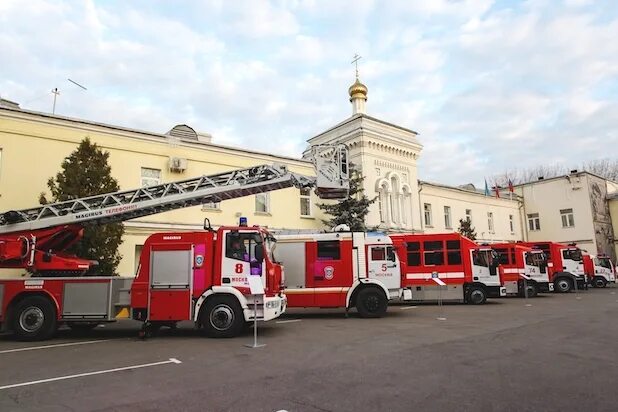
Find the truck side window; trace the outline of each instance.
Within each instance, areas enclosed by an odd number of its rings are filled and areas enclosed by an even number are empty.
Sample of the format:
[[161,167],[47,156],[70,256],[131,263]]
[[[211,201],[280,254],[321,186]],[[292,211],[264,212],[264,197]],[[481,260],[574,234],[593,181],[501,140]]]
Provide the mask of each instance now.
[[487,255],[485,251],[473,251],[473,264],[477,266],[488,267],[489,267],[489,265],[487,261]]
[[250,261],[255,255],[255,248],[262,247],[264,246],[256,242],[255,235],[254,233],[245,233],[231,232],[226,234],[226,241],[225,256],[232,259],[244,261]]
[[499,259],[499,263],[502,264],[508,265],[510,263],[509,260],[509,254],[507,249],[501,248],[498,248],[494,249],[498,254]]
[[448,265],[460,265],[462,262],[460,246],[460,240],[455,240],[453,241],[447,241],[447,261]]
[[425,241],[424,244],[424,261],[425,265],[444,265],[444,249],[443,251],[444,243],[441,241]]
[[420,242],[407,242],[407,266],[421,266],[420,255]]
[[318,260],[340,260],[340,241],[317,241],[317,256]]
[[396,256],[394,248],[389,246],[388,248],[387,246],[387,260],[390,261],[395,262],[396,260]]

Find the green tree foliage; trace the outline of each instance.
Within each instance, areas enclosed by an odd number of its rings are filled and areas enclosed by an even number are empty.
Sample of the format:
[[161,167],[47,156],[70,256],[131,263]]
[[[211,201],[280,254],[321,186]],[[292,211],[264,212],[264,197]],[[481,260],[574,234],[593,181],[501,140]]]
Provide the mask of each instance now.
[[458,232],[462,235],[472,240],[476,240],[477,233],[475,232],[475,228],[473,227],[469,218],[464,219],[459,219],[459,225]]
[[322,221],[325,225],[331,228],[341,224],[345,224],[349,226],[352,231],[366,231],[365,219],[369,211],[369,206],[376,201],[377,197],[370,199],[364,194],[363,184],[364,178],[358,169],[350,165],[349,193],[347,198],[341,200],[336,203],[329,204],[323,203],[316,205],[323,211],[332,218]]
[[[61,167],[62,171],[49,179],[47,185],[51,193],[52,202],[59,202],[89,196],[118,191],[119,187],[117,180],[111,176],[111,168],[108,163],[109,153],[102,150],[86,137],[74,152],[62,162]],[[90,274],[96,274],[117,275],[116,270],[121,258],[118,248],[122,242],[122,237],[124,230],[122,223],[114,223],[97,226],[86,226],[82,240],[70,248],[69,252],[80,257],[99,261],[99,265],[92,268]],[[49,203],[43,192],[38,200],[42,204]]]

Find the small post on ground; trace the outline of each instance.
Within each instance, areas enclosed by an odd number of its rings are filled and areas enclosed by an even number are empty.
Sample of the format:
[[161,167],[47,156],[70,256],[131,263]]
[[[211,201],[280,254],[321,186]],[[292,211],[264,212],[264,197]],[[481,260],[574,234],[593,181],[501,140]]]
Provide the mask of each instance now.
[[523,279],[524,287],[523,285],[524,290],[525,306],[528,307],[532,306],[533,305],[529,303],[529,297],[527,285],[527,281],[529,278],[525,275],[520,275],[524,278]]
[[[581,297],[579,293],[578,282],[578,278],[579,277],[575,276],[574,281],[574,287],[576,296],[576,300],[581,300]],[[585,280],[585,276],[584,274],[584,278]]]
[[432,279],[438,286],[438,297],[439,315],[436,320],[445,321],[446,317],[444,313],[444,309],[442,297],[442,287],[447,285],[439,278],[439,273],[437,272],[432,272]]
[[264,303],[264,307],[265,309],[264,294],[264,288],[262,282],[261,276],[257,275],[249,275],[247,277],[249,281],[250,290],[253,297],[254,307],[253,344],[245,344],[244,346],[252,348],[257,348],[266,346],[266,344],[259,344],[257,338],[258,323],[257,308],[259,300],[259,296],[261,295]]

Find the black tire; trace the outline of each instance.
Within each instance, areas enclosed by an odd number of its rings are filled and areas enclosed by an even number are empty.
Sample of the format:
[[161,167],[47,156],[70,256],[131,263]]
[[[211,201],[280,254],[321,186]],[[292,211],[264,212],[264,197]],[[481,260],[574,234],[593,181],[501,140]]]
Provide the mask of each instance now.
[[357,293],[356,302],[355,306],[361,318],[378,318],[384,316],[387,310],[388,302],[384,292],[375,287],[365,287]]
[[486,303],[487,299],[487,294],[484,288],[480,286],[470,286],[467,292],[466,303],[474,305],[480,305]]
[[200,323],[207,336],[215,338],[231,338],[240,335],[245,327],[245,320],[243,311],[237,299],[231,296],[213,296],[207,300],[205,307],[201,308]]
[[49,339],[54,335],[57,329],[56,309],[54,305],[48,298],[41,296],[31,296],[23,299],[14,306],[11,311],[11,327],[16,338],[21,341],[37,341]]
[[72,330],[76,332],[82,332],[89,331],[95,328],[99,325],[99,323],[93,322],[67,322],[67,326]]
[[607,286],[607,282],[605,278],[601,277],[595,277],[593,282],[593,286],[596,288],[604,288]]
[[558,293],[568,293],[574,288],[572,280],[564,277],[563,277],[556,279],[554,282],[554,291]]

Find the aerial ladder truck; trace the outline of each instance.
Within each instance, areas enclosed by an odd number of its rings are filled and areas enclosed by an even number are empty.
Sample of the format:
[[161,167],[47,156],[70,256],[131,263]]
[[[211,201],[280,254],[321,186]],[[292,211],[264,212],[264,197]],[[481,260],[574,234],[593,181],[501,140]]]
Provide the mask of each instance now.
[[[283,166],[264,165],[157,185],[81,198],[31,208],[0,213],[0,268],[24,269],[28,276],[10,279],[0,279],[0,330],[11,330],[19,340],[44,340],[52,337],[61,323],[75,329],[87,329],[106,322],[113,322],[120,311],[127,309],[130,318],[142,322],[142,334],[148,334],[160,326],[175,326],[176,322],[190,320],[212,337],[230,337],[238,335],[247,324],[255,319],[265,321],[278,317],[285,311],[287,301],[283,290],[284,268],[273,258],[274,238],[266,229],[255,226],[220,227],[215,231],[205,222],[204,231],[163,233],[155,233],[146,240],[134,278],[111,276],[84,276],[96,262],[71,255],[66,250],[81,238],[85,226],[119,222],[209,202],[216,202],[291,187],[304,188],[315,187],[316,194],[323,199],[335,199],[347,196],[349,186],[346,148],[337,146],[315,146],[312,151],[316,177],[309,177],[290,172]],[[248,276],[260,276],[265,293],[256,298],[251,296]]]

